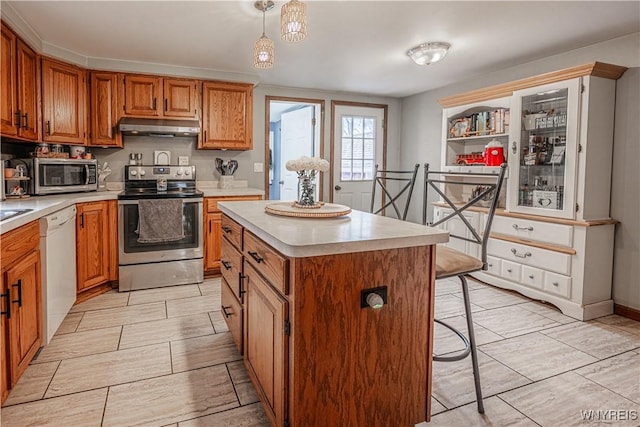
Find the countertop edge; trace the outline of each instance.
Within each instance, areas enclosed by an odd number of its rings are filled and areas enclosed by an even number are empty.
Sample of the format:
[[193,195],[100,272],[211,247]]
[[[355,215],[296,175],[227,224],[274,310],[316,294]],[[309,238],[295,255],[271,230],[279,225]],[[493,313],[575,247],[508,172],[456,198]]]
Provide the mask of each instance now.
[[[75,204],[108,200],[117,200],[117,196],[122,190],[115,190],[99,191],[80,193],[70,193],[42,196],[34,196],[22,199],[8,199],[1,202],[2,209],[33,209],[33,211],[25,213],[10,219],[0,222],[0,235],[16,229],[31,222]],[[204,197],[247,196],[264,196],[264,191],[262,190],[249,187],[241,187],[230,189],[203,188]]]
[[[244,217],[230,209],[223,202],[217,205],[220,210],[262,240],[287,257],[296,258],[319,256],[392,249],[421,246],[426,246],[449,242],[448,232],[440,230],[434,234],[428,235],[402,236],[394,238],[386,238],[326,243],[317,243],[306,245],[295,245],[284,242]],[[418,223],[414,225],[424,227]]]

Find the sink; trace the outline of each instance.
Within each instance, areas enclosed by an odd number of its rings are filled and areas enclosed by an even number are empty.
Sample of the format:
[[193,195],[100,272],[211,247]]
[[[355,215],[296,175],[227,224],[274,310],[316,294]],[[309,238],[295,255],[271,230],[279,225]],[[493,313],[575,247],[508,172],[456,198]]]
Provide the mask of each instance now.
[[0,209],[0,221],[3,221],[20,215],[34,210],[32,209]]

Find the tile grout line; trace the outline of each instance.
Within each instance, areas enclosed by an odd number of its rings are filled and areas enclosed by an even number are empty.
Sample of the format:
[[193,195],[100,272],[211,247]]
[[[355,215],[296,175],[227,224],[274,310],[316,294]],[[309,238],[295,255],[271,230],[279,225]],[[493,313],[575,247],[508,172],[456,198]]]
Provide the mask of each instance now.
[[541,424],[540,424],[521,411],[517,408],[512,405],[509,402],[505,401],[499,394],[495,396],[507,405],[516,411],[521,414],[528,420],[539,426],[541,426]]
[[104,423],[104,419],[106,414],[106,410],[109,394],[111,388],[112,387],[108,386],[104,404],[103,411],[100,424],[100,427],[103,427]]

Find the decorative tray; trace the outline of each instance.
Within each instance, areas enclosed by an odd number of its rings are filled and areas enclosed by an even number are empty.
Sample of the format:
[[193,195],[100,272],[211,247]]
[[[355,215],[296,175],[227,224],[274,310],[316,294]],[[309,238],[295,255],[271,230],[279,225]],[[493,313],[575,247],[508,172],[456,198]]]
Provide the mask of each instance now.
[[337,204],[325,203],[318,207],[310,208],[302,208],[294,206],[293,202],[276,202],[265,206],[265,212],[276,215],[292,217],[311,218],[329,218],[343,216],[348,214],[351,212],[351,208],[347,206]]

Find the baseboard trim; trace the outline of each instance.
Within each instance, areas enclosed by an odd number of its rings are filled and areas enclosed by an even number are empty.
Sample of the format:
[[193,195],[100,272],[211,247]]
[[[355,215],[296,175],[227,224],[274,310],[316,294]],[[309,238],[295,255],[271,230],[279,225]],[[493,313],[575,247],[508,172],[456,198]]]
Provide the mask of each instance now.
[[640,321],[640,310],[624,306],[618,304],[614,304],[614,313],[623,317],[629,318],[633,320]]

